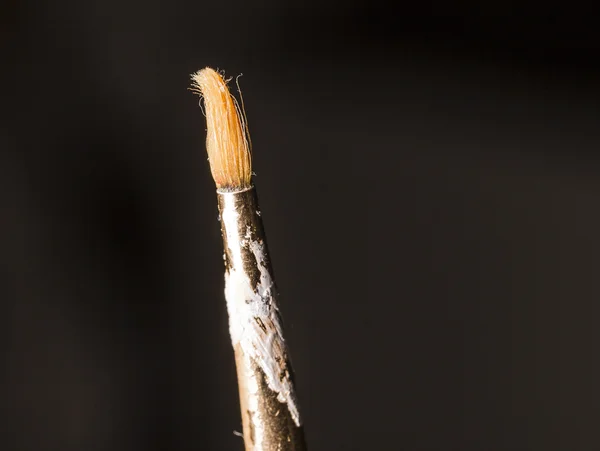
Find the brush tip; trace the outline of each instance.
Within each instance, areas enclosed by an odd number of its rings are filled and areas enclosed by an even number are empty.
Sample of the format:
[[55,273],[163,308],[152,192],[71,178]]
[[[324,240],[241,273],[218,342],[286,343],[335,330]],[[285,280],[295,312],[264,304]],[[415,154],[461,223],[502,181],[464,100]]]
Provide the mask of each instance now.
[[204,102],[204,111],[207,123],[207,131],[206,146],[212,175],[218,190],[225,191],[235,191],[247,189],[251,186],[251,171],[250,142],[245,119],[235,98],[230,92],[227,86],[227,82],[220,73],[208,67],[197,72],[192,75],[192,90],[200,95]]

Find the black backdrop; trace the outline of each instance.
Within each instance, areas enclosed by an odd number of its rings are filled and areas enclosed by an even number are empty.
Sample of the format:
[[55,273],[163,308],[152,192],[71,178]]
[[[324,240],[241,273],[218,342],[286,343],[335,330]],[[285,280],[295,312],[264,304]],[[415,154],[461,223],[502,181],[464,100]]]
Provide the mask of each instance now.
[[594,66],[599,40],[591,12],[569,3],[567,12],[546,5],[512,8],[502,2],[460,8],[434,2],[428,8],[379,2],[314,1],[296,5],[266,0],[262,4],[107,0],[6,3],[1,20],[0,246],[2,363],[0,404],[4,410],[0,439],[1,450],[242,450],[234,368],[227,327],[216,203],[204,151],[204,119],[189,86],[189,73],[208,65],[239,74],[254,144],[254,166],[297,378],[310,450],[599,450],[598,281],[600,167],[596,152],[600,143],[598,72]]

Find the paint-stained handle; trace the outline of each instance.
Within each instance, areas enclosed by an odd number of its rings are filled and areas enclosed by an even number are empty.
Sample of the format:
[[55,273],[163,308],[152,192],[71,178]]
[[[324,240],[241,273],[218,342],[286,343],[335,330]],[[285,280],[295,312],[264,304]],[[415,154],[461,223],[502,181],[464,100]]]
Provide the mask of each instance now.
[[293,375],[287,348],[284,338],[276,297],[276,290],[255,190],[251,188],[240,192],[218,192],[218,201],[225,252],[225,293],[229,317],[232,342],[235,352],[246,451],[302,451],[306,450],[300,416],[294,389]]

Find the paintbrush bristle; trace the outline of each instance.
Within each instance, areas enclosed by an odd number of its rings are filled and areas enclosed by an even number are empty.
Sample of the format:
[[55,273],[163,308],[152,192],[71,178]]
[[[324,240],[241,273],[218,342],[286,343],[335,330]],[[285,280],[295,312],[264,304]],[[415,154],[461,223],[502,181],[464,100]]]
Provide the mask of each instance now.
[[200,95],[204,101],[204,108],[207,124],[207,131],[206,146],[212,175],[218,189],[222,191],[235,191],[247,189],[251,186],[251,164],[250,141],[244,117],[241,113],[239,105],[228,89],[226,80],[216,71],[207,67],[192,75],[192,90]]

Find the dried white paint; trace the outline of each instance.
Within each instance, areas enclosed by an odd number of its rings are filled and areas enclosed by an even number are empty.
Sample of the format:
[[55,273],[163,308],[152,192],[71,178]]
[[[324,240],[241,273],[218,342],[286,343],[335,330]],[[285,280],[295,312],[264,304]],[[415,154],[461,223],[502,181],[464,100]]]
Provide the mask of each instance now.
[[[259,406],[259,384],[255,372],[251,371],[250,357],[244,353],[243,357],[245,364],[244,366],[245,376],[247,399],[247,409],[256,415],[260,415]],[[255,447],[255,451],[263,451],[262,445],[265,439],[265,432],[264,423],[261,421],[253,421],[253,426],[254,436],[253,440]]]
[[[278,318],[276,302],[274,296],[274,285],[271,274],[264,264],[266,257],[266,250],[263,243],[253,240],[249,228],[243,237],[238,232],[238,213],[235,209],[234,195],[223,194],[225,200],[221,216],[231,257],[230,266],[225,275],[225,293],[229,318],[230,335],[234,346],[239,344],[245,355],[254,359],[263,371],[269,388],[275,392],[279,401],[286,404],[293,419],[297,426],[301,424],[295,396],[289,374],[279,377],[285,369],[286,356],[285,351],[286,347],[282,334],[282,328]],[[255,289],[244,269],[243,252],[249,252],[254,255],[260,275],[260,279]],[[264,329],[258,324],[262,322]]]

